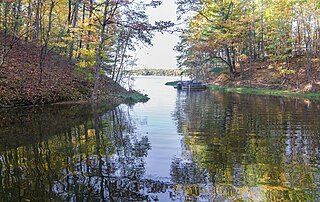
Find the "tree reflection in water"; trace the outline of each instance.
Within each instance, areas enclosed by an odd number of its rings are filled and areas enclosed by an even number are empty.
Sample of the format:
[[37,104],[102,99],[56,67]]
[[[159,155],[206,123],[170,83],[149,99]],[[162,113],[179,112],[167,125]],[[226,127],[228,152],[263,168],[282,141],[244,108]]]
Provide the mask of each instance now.
[[174,158],[172,162],[170,172],[172,181],[175,185],[174,194],[175,199],[179,199],[179,201],[196,201],[200,199],[204,201],[208,201],[212,198],[210,193],[211,187],[208,180],[208,176],[206,171],[198,166],[197,164],[190,160],[184,160],[180,158]]
[[[201,199],[201,194],[205,194],[209,192],[213,201],[237,200],[254,201],[320,201],[320,177],[319,163],[320,155],[320,107],[319,103],[313,103],[290,99],[259,96],[230,94],[218,92],[180,92],[177,97],[176,108],[173,116],[179,131],[184,135],[184,144],[192,157],[194,164],[198,165],[198,170],[206,170],[208,176],[206,184],[199,184],[200,193],[197,199]],[[185,172],[181,170],[182,175],[185,174],[187,179],[194,179]],[[211,190],[207,191],[208,185],[212,185]]]
[[148,137],[137,133],[137,119],[124,104],[118,107],[74,105],[68,106],[59,105],[33,108],[0,110],[0,201],[154,201],[161,200],[195,201],[320,201],[319,189],[320,181],[320,135],[320,109],[319,104],[309,103],[305,105],[303,101],[254,96],[241,96],[232,94],[200,92],[190,93],[178,92],[173,118],[176,123],[178,134],[183,134],[182,155],[172,159],[170,170],[170,179],[162,179],[149,176],[146,169],[146,157],[151,149],[152,134]]
[[[49,200],[58,201],[141,201],[150,200],[157,197],[156,194],[166,192],[169,184],[155,180],[143,178],[145,171],[145,164],[144,159],[151,148],[148,137],[133,133],[135,124],[129,114],[124,112],[120,106],[107,112],[97,108],[84,108],[80,106],[72,108],[78,113],[70,114],[70,107],[65,108],[36,110],[38,113],[24,113],[29,116],[7,112],[6,123],[1,123],[3,128],[15,128],[13,136],[17,137],[6,141],[1,141],[0,166],[0,198],[5,201],[21,201],[25,200],[38,201],[45,201]],[[66,131],[49,135],[43,132],[59,128],[62,130],[61,125],[65,124]],[[51,113],[56,112],[55,119],[63,118],[63,122],[56,121],[50,122],[51,118],[46,117],[46,113]],[[35,142],[28,142],[26,135],[37,137]],[[18,124],[32,119],[32,125],[27,126]],[[0,136],[3,140],[8,134],[2,132]],[[19,141],[19,137],[23,137],[26,141]],[[20,120],[9,118],[19,116]],[[16,147],[14,141],[19,142]],[[29,109],[34,112],[34,109]]]

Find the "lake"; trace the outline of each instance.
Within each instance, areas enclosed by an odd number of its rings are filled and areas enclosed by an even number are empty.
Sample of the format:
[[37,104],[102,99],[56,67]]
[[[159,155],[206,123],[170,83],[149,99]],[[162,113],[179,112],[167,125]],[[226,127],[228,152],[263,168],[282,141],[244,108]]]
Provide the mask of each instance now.
[[150,100],[145,103],[115,106],[103,105],[96,106],[84,105],[56,105],[7,109],[0,109],[0,201],[320,201],[320,103],[307,100],[248,95],[240,95],[207,90],[194,92],[179,91],[163,83],[177,79],[172,77],[137,77],[134,88],[150,96]]

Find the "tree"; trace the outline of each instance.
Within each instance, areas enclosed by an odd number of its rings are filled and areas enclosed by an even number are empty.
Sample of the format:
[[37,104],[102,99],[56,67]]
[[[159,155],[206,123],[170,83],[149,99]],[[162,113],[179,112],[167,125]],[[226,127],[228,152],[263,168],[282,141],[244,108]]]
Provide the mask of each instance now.
[[[319,53],[319,6],[317,1],[311,0],[304,1],[286,0],[249,0],[245,1],[231,0],[220,0],[216,1],[208,0],[201,1],[193,0],[178,0],[178,12],[182,18],[190,11],[193,13],[186,16],[190,26],[184,31],[182,39],[187,45],[182,53],[187,61],[196,61],[194,55],[189,53],[195,53],[194,50],[202,50],[197,54],[204,55],[209,55],[209,58],[220,58],[228,65],[231,79],[233,79],[236,69],[240,66],[241,78],[252,80],[252,66],[261,60],[271,63],[275,63],[278,67],[278,74],[282,76],[282,84],[286,83],[289,76],[295,74],[298,87],[301,72],[305,72],[305,81],[312,82],[315,78],[312,74],[319,65],[319,60],[315,58]],[[249,74],[248,78],[243,78],[243,72],[247,67]],[[209,60],[209,67],[214,66],[214,60]],[[245,57],[248,62],[244,62]]]
[[[71,64],[75,64],[84,72],[88,73],[88,78],[94,79],[94,85],[91,98],[95,101],[98,97],[99,79],[101,74],[108,72],[115,81],[121,83],[123,77],[123,73],[132,57],[128,53],[136,48],[136,44],[151,44],[152,32],[164,30],[174,25],[173,23],[161,21],[154,24],[149,24],[148,17],[145,13],[146,7],[156,7],[160,5],[161,1],[150,1],[150,3],[145,3],[138,1],[116,0],[101,0],[97,1],[89,0],[50,0],[46,1],[38,0],[6,0],[0,2],[0,30],[5,36],[1,42],[0,46],[1,50],[0,55],[0,66],[4,63],[11,49],[18,39],[24,38],[26,42],[31,41],[39,46],[39,82],[41,83],[45,74],[47,53],[52,50],[68,57]],[[109,61],[113,61],[113,67],[109,68]]]

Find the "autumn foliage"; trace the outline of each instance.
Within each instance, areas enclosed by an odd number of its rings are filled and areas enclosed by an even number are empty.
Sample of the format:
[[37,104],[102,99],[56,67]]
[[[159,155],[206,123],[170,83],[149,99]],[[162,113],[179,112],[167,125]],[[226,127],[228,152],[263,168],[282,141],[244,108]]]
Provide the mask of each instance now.
[[[192,72],[194,77],[204,79],[211,76],[211,71],[217,72],[223,66],[226,70],[209,82],[219,82],[249,86],[260,87],[260,83],[266,86],[277,86],[291,90],[296,90],[319,91],[320,79],[320,65],[319,60],[320,46],[319,33],[320,27],[319,20],[320,6],[319,1],[310,0],[302,1],[286,0],[266,1],[254,0],[227,0],[221,1],[201,0],[177,0],[179,14],[181,18],[187,18],[189,23],[180,37],[181,41],[175,48],[180,53],[178,60],[180,67],[188,69]],[[313,86],[308,90],[306,86]]]
[[1,37],[0,52],[1,92],[0,103],[4,106],[12,105],[49,103],[63,101],[88,99],[89,90],[91,94],[91,100],[95,102],[99,99],[99,95],[109,95],[108,91],[100,86],[105,87],[101,82],[105,82],[108,88],[112,85],[120,91],[115,93],[120,95],[124,90],[105,76],[106,74],[114,81],[122,85],[127,85],[128,78],[125,74],[125,69],[134,67],[135,59],[132,53],[138,45],[144,44],[151,45],[152,31],[160,31],[174,25],[170,22],[162,21],[151,24],[145,11],[147,7],[156,7],[161,4],[160,0],[147,3],[137,1],[117,0],[107,0],[99,1],[87,0],[83,1],[79,0],[50,0],[46,1],[36,0],[6,0],[0,2],[0,27]]
[[[21,40],[17,40],[13,45],[4,63],[0,69],[0,107],[23,105],[37,104],[54,103],[64,101],[86,101],[90,99],[93,86],[93,80],[89,77],[91,69],[85,69],[81,71],[74,65],[68,62],[68,59],[52,51],[49,51],[44,61],[42,74],[39,66],[40,54],[40,47],[33,43],[26,43]],[[117,92],[119,95],[127,91],[111,80],[103,76],[100,79],[99,94],[104,95],[103,98],[112,98],[111,93]],[[12,36],[7,36],[5,39],[3,34],[0,34],[0,40],[3,46],[12,42]]]

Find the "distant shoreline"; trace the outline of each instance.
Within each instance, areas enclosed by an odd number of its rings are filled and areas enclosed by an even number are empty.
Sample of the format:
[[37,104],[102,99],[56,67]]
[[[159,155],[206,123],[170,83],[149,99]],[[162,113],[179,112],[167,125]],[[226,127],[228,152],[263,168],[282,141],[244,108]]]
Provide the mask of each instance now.
[[145,68],[145,69],[127,70],[125,73],[129,75],[138,76],[182,76],[180,75],[186,76],[186,74],[185,70],[177,69],[156,69],[150,68],[152,69]]

